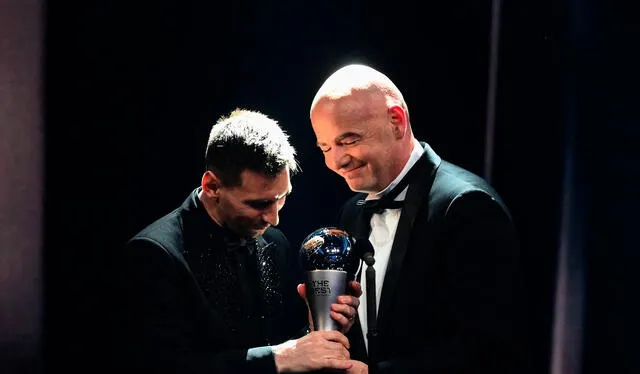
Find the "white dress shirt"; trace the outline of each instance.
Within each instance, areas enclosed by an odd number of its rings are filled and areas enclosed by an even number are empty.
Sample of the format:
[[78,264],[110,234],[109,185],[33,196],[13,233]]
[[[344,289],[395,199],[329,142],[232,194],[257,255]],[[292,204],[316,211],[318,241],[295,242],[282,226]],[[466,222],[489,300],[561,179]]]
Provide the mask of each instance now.
[[[386,209],[380,214],[373,214],[370,222],[371,228],[371,232],[369,238],[375,252],[374,256],[375,262],[373,266],[375,270],[376,300],[376,316],[379,305],[381,292],[389,258],[402,209]],[[382,197],[397,185],[404,177],[415,163],[419,160],[423,153],[424,149],[418,141],[414,139],[413,150],[406,164],[400,174],[384,189],[380,192],[376,194],[377,198]],[[363,293],[360,298],[360,304],[358,308],[358,314],[360,323],[364,337],[365,345],[368,351],[367,326],[367,305],[366,272],[367,265],[362,264],[360,281]],[[394,199],[399,202],[404,200],[407,192],[408,186]]]

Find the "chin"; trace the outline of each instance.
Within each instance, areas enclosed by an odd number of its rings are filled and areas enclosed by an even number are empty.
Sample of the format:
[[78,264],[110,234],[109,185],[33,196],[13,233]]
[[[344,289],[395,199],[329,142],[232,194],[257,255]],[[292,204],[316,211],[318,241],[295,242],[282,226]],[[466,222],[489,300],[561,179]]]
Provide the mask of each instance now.
[[348,186],[352,191],[356,191],[356,192],[362,188],[362,184],[361,180],[354,178],[344,178],[344,179]]
[[361,186],[357,183],[349,183],[349,181],[347,181],[348,186],[352,191],[357,192],[361,192]]
[[352,180],[352,181],[347,180],[347,183],[350,189],[355,192],[364,193],[371,193],[371,187],[362,183],[358,183],[358,182]]

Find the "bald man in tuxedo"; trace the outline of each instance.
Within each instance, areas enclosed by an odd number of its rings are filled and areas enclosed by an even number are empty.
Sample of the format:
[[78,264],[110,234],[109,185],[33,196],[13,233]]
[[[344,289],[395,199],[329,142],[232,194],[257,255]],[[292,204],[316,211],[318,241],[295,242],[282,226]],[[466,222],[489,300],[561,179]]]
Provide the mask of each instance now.
[[363,292],[355,324],[348,334],[352,359],[367,361],[369,373],[519,373],[528,372],[524,334],[525,328],[520,299],[521,289],[518,240],[509,210],[498,194],[485,180],[469,171],[442,159],[429,144],[414,137],[408,107],[398,87],[384,74],[368,66],[355,64],[340,68],[328,77],[318,90],[311,104],[310,120],[327,167],[341,176],[355,195],[340,208],[339,226],[363,240],[369,240],[375,250],[376,326],[378,334],[373,343],[368,338],[367,277],[359,276]]

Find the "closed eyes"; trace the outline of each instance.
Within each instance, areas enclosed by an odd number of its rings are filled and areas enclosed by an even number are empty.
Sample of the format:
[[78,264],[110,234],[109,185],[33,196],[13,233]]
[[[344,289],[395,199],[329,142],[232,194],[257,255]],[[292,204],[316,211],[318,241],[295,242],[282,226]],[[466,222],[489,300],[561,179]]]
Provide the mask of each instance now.
[[[361,140],[361,136],[353,133],[343,135],[336,140],[336,146],[348,146],[356,144],[357,142]],[[333,148],[327,144],[323,143],[324,144],[318,144],[318,146],[323,153],[330,151]]]

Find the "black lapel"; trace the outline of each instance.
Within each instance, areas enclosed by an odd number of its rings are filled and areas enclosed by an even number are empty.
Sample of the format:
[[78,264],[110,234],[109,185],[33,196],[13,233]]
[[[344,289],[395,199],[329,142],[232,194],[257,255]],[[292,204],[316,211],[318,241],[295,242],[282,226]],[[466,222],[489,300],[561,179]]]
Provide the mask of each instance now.
[[363,217],[365,213],[363,207],[364,209],[364,204],[362,204],[367,194],[363,194],[361,199],[356,202],[356,210],[355,219],[352,221],[355,222],[355,226],[353,230],[357,238],[368,238],[371,230],[370,226],[370,222]]
[[[364,237],[368,237],[370,226],[362,224],[363,205],[359,205],[357,202],[365,199],[366,194],[358,193],[348,202],[341,209],[339,216],[339,227],[344,229],[352,236],[357,238]],[[351,343],[350,353],[352,358],[366,362],[367,360],[367,354],[362,330],[358,317],[355,322],[347,335]],[[359,260],[360,264],[360,268],[356,275],[356,280],[360,282],[360,276],[362,272],[363,264],[362,260]]]
[[[363,216],[364,214],[364,205],[358,203],[364,201],[366,195],[362,193],[362,199],[356,201],[355,207],[350,213],[352,218],[348,218],[346,222],[349,222],[350,226],[347,230],[350,234],[356,238],[368,238],[371,230],[370,225],[370,220],[366,220]],[[360,265],[355,277],[356,281],[360,282],[361,274],[365,267],[364,263],[359,259]]]
[[[433,183],[436,171],[440,163],[440,159],[427,144],[423,144],[425,149],[422,156],[410,172],[412,174],[404,204],[394,239],[380,297],[378,316],[378,326],[381,327],[390,306],[401,270],[403,262],[411,236],[411,231],[418,212]],[[423,209],[427,209],[426,205]]]

